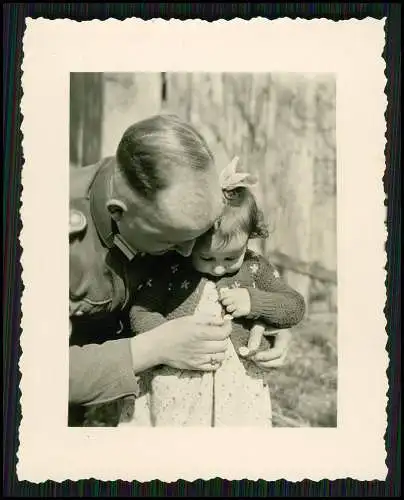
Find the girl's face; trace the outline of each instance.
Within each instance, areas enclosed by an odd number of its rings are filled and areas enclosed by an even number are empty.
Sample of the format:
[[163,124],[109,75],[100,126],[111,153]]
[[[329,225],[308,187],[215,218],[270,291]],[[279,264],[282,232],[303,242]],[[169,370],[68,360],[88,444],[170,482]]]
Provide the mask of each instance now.
[[221,248],[215,247],[208,243],[200,245],[196,245],[192,254],[192,260],[194,268],[201,273],[217,277],[237,272],[242,265],[247,248],[248,236],[242,237],[234,238],[225,246]]

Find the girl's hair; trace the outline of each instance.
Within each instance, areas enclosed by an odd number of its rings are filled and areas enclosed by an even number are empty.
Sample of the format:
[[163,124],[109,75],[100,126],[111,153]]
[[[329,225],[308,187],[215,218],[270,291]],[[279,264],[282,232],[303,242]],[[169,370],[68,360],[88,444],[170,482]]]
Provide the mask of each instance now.
[[228,191],[224,190],[225,206],[221,216],[207,234],[201,236],[201,239],[205,241],[205,237],[209,238],[210,242],[217,247],[225,247],[234,237],[246,235],[248,239],[255,238],[267,238],[269,234],[267,226],[264,220],[263,212],[258,208],[256,200],[251,191],[246,187],[239,187]]
[[144,197],[151,200],[155,198],[158,192],[167,187],[172,179],[172,166],[177,166],[189,169],[203,171],[207,170],[214,162],[212,153],[204,139],[191,125],[184,122],[175,115],[165,114],[154,116],[134,124],[125,131],[117,149],[116,156],[119,169],[131,187]]

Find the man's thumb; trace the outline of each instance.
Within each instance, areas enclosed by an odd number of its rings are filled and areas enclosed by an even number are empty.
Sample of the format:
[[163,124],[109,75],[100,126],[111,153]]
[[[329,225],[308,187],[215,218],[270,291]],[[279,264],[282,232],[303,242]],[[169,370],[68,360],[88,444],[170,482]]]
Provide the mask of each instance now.
[[262,339],[264,331],[265,330],[257,329],[252,329],[251,333],[250,334],[247,346],[249,353],[257,351],[259,349]]

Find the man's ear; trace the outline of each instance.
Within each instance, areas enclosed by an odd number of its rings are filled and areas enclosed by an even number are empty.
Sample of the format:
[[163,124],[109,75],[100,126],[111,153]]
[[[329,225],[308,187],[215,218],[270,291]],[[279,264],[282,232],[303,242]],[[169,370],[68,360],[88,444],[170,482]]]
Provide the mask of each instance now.
[[120,221],[123,215],[127,210],[127,207],[125,203],[117,199],[113,198],[113,199],[108,200],[106,204],[106,207],[110,214],[112,219],[116,222]]

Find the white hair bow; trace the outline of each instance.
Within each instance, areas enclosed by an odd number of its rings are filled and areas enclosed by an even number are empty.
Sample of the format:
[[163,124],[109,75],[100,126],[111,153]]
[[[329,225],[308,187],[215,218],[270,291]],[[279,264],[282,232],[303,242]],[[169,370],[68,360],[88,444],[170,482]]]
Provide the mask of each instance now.
[[236,169],[239,159],[238,157],[235,157],[222,171],[220,175],[220,183],[222,190],[226,191],[230,191],[239,187],[251,187],[257,184],[257,178],[249,173],[237,173]]

